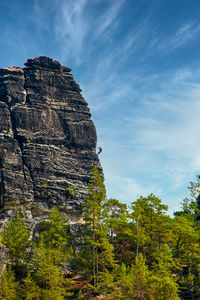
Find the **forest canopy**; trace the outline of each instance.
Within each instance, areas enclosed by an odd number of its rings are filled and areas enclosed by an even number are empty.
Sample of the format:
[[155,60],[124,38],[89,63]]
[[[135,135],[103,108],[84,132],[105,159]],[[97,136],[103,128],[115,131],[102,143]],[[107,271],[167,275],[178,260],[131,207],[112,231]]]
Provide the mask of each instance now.
[[0,270],[0,299],[88,299],[94,299],[101,295],[108,299],[169,299],[173,300],[180,299],[199,299],[200,289],[200,180],[199,176],[196,183],[190,183],[191,199],[184,199],[181,210],[174,213],[172,218],[167,213],[168,207],[152,193],[146,197],[141,196],[133,202],[130,207],[116,199],[107,199],[105,187],[100,174],[96,167],[92,170],[92,176],[88,186],[88,194],[83,205],[83,216],[84,222],[75,233],[71,231],[66,219],[60,211],[54,206],[50,212],[48,220],[40,222],[38,234],[31,237],[30,229],[18,211],[15,219],[11,219],[2,232],[0,242],[8,248],[9,257],[6,266]]

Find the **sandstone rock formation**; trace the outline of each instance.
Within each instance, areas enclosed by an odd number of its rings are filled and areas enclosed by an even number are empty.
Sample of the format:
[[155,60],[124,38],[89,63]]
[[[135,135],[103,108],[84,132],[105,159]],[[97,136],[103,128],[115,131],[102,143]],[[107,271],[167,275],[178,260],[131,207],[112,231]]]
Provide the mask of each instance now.
[[[91,169],[95,164],[102,173],[102,169],[96,151],[96,132],[87,103],[82,96],[80,87],[74,80],[70,68],[62,66],[59,62],[46,57],[39,57],[32,59],[28,59],[24,68],[16,67],[0,69],[0,220],[4,219],[15,214],[17,210],[23,211],[27,220],[36,220],[46,217],[51,207],[55,205],[66,214],[71,223],[79,223],[81,218],[81,205],[87,192],[87,186],[91,173]],[[68,187],[75,189],[75,195],[70,195]]]

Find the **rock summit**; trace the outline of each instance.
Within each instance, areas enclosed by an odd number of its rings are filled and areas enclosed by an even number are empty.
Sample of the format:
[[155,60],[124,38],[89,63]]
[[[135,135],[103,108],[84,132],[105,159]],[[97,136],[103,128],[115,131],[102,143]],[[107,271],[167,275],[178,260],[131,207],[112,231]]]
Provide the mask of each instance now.
[[28,59],[24,68],[18,67],[0,68],[0,218],[2,222],[16,214],[16,211],[22,211],[28,220],[39,220],[47,216],[53,205],[57,206],[61,211],[65,213],[70,223],[75,224],[81,222],[81,207],[87,191],[87,185],[91,176],[91,169],[96,165],[102,174],[102,170],[96,150],[96,132],[87,103],[81,94],[80,86],[74,81],[70,68],[63,66],[57,61],[47,57],[42,56],[32,59]]

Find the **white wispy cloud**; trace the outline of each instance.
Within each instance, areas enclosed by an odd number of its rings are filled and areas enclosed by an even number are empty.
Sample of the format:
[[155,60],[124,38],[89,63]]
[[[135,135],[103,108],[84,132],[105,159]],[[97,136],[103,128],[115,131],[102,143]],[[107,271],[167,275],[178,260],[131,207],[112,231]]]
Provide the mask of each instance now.
[[68,58],[73,57],[77,62],[81,59],[80,55],[84,50],[84,42],[89,30],[89,23],[85,22],[84,15],[85,11],[85,7],[88,1],[86,0],[77,0],[71,1],[61,1],[60,6],[55,19],[54,29],[58,46],[62,50],[61,52],[62,58],[65,60],[68,56]]
[[108,188],[109,192],[107,195],[108,198],[112,197],[114,198],[115,197],[121,201],[122,201],[129,204],[134,201],[141,196],[147,196],[152,193],[156,194],[157,196],[161,196],[162,194],[162,190],[156,186],[152,184],[147,184],[146,188],[144,185],[140,184],[135,180],[134,179],[127,176],[124,176],[119,173],[120,174],[116,174],[111,170],[107,170],[106,168],[106,176],[105,180],[107,188]]
[[[146,95],[141,95],[149,100],[143,102],[142,106],[137,109],[134,108],[127,119],[127,130],[130,134],[129,138],[132,142],[133,146],[139,146],[141,155],[145,152],[146,157],[149,158],[149,165],[157,172],[159,171],[154,169],[160,156],[163,162],[158,167],[169,175],[175,174],[177,182],[182,183],[180,175],[182,173],[186,176],[195,170],[200,169],[200,140],[199,136],[200,128],[199,118],[200,110],[200,89],[186,80],[184,75],[182,82],[174,84],[173,78],[167,84],[168,93],[165,89],[166,81],[159,92]],[[131,115],[135,116],[131,119]]]
[[116,28],[112,28],[112,25],[115,23],[121,8],[123,4],[124,0],[114,1],[108,6],[107,3],[104,3],[104,8],[101,14],[94,13],[90,14],[90,11],[92,11],[92,6],[96,6],[97,10],[99,5],[98,0],[92,3],[87,0],[73,0],[65,1],[61,0],[60,5],[57,10],[54,26],[54,30],[58,47],[61,51],[61,56],[64,61],[71,58],[73,59],[75,63],[79,64],[86,61],[90,54],[94,49],[97,43],[101,44],[102,35],[109,29],[111,33]]
[[[120,81],[116,74],[112,74],[112,79],[115,83],[117,87],[111,86],[112,93],[104,94],[103,93],[107,87],[105,79],[102,85],[96,81],[93,95],[89,91],[86,98],[93,102],[93,97],[95,95],[96,99],[92,110],[97,117],[96,122],[99,140],[99,144],[103,147],[103,152],[101,158],[106,176],[106,182],[109,196],[113,196],[122,200],[132,201],[141,195],[146,195],[152,192],[161,197],[167,203],[171,206],[171,212],[180,208],[180,202],[184,197],[184,193],[178,189],[185,185],[185,196],[187,193],[187,187],[189,182],[200,168],[200,140],[199,136],[200,128],[199,118],[200,112],[200,83],[199,85],[200,70],[198,69],[184,67],[172,72],[168,71],[160,73],[144,76],[140,74],[132,74],[133,80],[128,82],[129,74]],[[110,115],[112,120],[104,118],[99,120],[97,116],[111,109]],[[143,183],[137,180],[143,176]],[[175,197],[176,190],[180,196]],[[130,103],[127,107],[122,105],[127,103]],[[117,110],[119,102],[121,109]],[[101,94],[97,95],[99,90],[101,90]],[[120,87],[125,83],[125,88]],[[91,89],[93,85],[91,81]],[[90,87],[86,90],[90,91]],[[138,83],[140,87],[138,90]],[[97,103],[97,109],[95,109]]]
[[97,26],[95,34],[96,34],[96,37],[98,37],[104,33],[113,23],[116,19],[120,12],[122,6],[124,2],[124,0],[116,0],[118,1],[113,1],[110,6],[106,11],[100,18]]
[[189,21],[184,24],[179,28],[178,29],[175,35],[172,39],[171,42],[171,46],[177,48],[175,47],[179,47],[190,41],[192,39],[200,32],[200,24],[197,23],[193,21]]
[[165,39],[161,38],[157,41],[158,48],[165,53],[166,53],[170,52],[187,44],[197,37],[200,33],[200,24],[195,21],[191,20],[187,21],[182,24],[176,29],[175,29],[174,33],[164,38]]
[[[199,99],[200,95],[198,82],[196,80],[199,70],[195,74],[191,68],[181,68],[174,72],[164,71],[152,74],[146,74],[133,69],[128,70],[120,77],[119,66],[126,60],[131,60],[132,65],[141,63],[156,53],[156,46],[165,53],[181,47],[194,39],[200,33],[200,26],[193,21],[184,23],[172,34],[164,39],[150,35],[148,38],[149,44],[146,51],[139,55],[139,50],[145,47],[145,40],[151,27],[150,19],[134,25],[120,44],[115,43],[112,47],[105,48],[96,59],[89,81],[82,78],[81,87],[94,115],[100,145],[103,146],[102,161],[110,194],[113,192],[117,197],[122,199],[123,194],[126,199],[133,198],[153,192],[162,197],[166,192],[162,187],[161,179],[168,183],[168,190],[176,190],[191,178],[192,174],[200,168],[200,157],[198,133],[200,129],[198,118],[200,111]],[[74,45],[74,55],[82,56],[86,48],[94,47],[93,43],[99,35],[115,33],[117,20],[123,1],[120,1],[118,6],[111,6],[98,18],[92,31],[84,17],[87,1],[79,3],[79,9],[72,9],[69,13],[69,7],[65,5],[63,17],[59,31],[65,42]],[[142,173],[148,178],[141,185],[137,179]],[[64,24],[69,28],[61,32]],[[157,178],[157,186],[152,182]],[[81,37],[78,41],[74,37]],[[110,176],[112,183],[108,182]],[[100,116],[104,112],[102,120]]]
[[[199,136],[200,128],[199,116],[200,112],[200,69],[182,65],[179,69],[165,70],[160,67],[154,68],[154,64],[159,64],[163,57],[174,50],[186,46],[200,34],[200,25],[194,20],[186,21],[175,28],[172,33],[166,32],[161,35],[154,26],[151,13],[139,19],[133,12],[131,25],[120,37],[116,38],[119,28],[124,25],[121,12],[127,2],[123,0],[108,1],[104,0],[66,0],[51,1],[50,14],[46,14],[47,5],[42,6],[40,1],[36,0],[31,16],[27,16],[24,23],[19,26],[18,34],[14,38],[15,29],[8,27],[6,42],[9,48],[18,46],[19,50],[27,57],[33,57],[39,54],[45,33],[49,32],[56,49],[56,58],[70,66],[80,66],[81,76],[80,85],[83,90],[83,95],[89,103],[97,129],[99,145],[103,147],[103,151],[100,157],[104,168],[109,196],[113,196],[122,200],[132,201],[141,195],[146,195],[152,192],[165,199],[167,194],[177,190],[191,179],[193,173],[200,169],[200,140]],[[26,21],[34,25],[38,43],[35,43],[32,37],[26,29]],[[172,196],[168,201],[174,202],[176,196]]]
[[[73,0],[65,1],[61,0],[57,12],[54,24],[54,29],[58,50],[60,49],[62,54],[62,60],[70,60],[71,58],[78,64],[89,61],[92,57],[96,55],[96,47],[98,47],[98,52],[95,63],[93,66],[93,71],[97,74],[100,72],[99,68],[105,68],[112,64],[113,69],[114,64],[119,65],[132,55],[132,59],[134,58],[133,53],[134,53],[144,46],[145,39],[151,39],[148,34],[150,27],[150,15],[138,22],[134,23],[132,27],[120,37],[118,37],[118,42],[116,42],[116,38],[122,19],[121,12],[126,2],[123,0],[116,0],[111,2],[107,1],[102,1],[103,5],[100,11],[98,0],[92,3],[87,0]],[[135,57],[136,62],[144,60],[150,54],[144,53],[141,58]],[[96,12],[95,11],[94,7],[96,7]],[[99,15],[97,12],[99,10]]]

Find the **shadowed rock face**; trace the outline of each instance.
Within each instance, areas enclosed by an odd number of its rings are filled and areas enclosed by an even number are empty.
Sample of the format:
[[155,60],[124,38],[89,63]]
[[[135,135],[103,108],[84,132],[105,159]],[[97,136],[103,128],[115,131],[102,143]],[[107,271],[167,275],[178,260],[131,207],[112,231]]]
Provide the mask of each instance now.
[[[61,66],[59,62],[46,57],[40,57],[33,59],[29,59],[25,64],[25,68],[16,67],[0,69],[0,213],[1,220],[15,214],[16,210],[23,210],[27,219],[38,219],[45,218],[53,205],[55,205],[66,214],[71,223],[79,223],[81,218],[81,205],[87,192],[87,185],[91,175],[91,169],[95,164],[102,173],[102,169],[96,151],[96,132],[87,103],[82,96],[80,87],[74,80],[70,68]],[[75,190],[75,196],[70,196],[66,190],[69,186]]]

